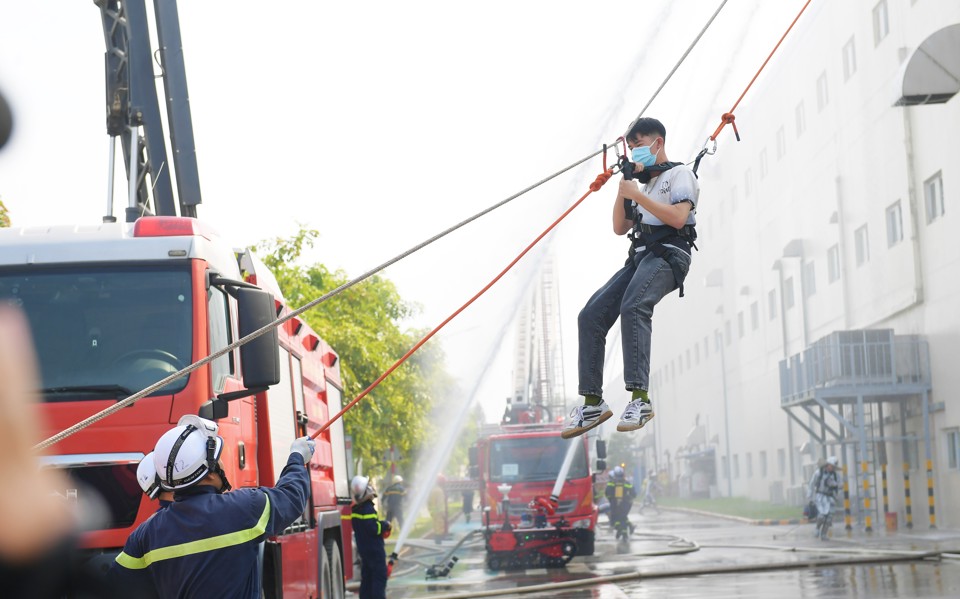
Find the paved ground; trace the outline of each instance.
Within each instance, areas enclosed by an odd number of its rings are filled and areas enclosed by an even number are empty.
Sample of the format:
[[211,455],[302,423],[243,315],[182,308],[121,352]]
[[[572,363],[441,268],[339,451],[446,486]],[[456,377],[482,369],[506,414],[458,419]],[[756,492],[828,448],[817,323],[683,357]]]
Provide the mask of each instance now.
[[[467,543],[455,553],[460,559],[447,578],[426,580],[424,567],[410,561],[391,581],[387,591],[391,599],[428,596],[436,598],[502,590],[505,596],[517,596],[521,586],[550,585],[523,597],[565,599],[581,598],[666,597],[673,599],[708,596],[714,599],[729,597],[786,599],[795,597],[840,598],[960,597],[960,560],[942,559],[935,561],[917,559],[924,552],[960,553],[960,530],[934,530],[863,533],[844,531],[842,523],[833,530],[834,536],[825,543],[813,538],[813,524],[770,526],[758,526],[737,520],[666,510],[659,514],[632,515],[637,530],[629,543],[617,543],[605,526],[600,532],[595,556],[574,559],[565,569],[549,570],[542,569],[508,573],[485,571],[483,542]],[[442,554],[432,542],[412,541],[411,545],[422,547],[420,561],[434,564]],[[452,531],[457,540],[472,528],[459,522]],[[592,581],[587,587],[563,588],[582,580]],[[441,549],[452,547],[453,542],[445,542]]]

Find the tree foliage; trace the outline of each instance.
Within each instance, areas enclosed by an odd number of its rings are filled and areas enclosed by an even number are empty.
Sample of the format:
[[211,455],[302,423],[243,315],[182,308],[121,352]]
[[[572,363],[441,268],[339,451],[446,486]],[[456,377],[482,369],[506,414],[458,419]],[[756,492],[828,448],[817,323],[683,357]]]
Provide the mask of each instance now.
[[8,210],[1,198],[0,201],[0,228],[7,228],[11,226],[11,223]]
[[[372,383],[421,338],[424,332],[404,329],[404,321],[416,313],[417,307],[403,300],[392,282],[380,276],[374,276],[305,312],[302,317],[340,356],[341,375],[344,386],[344,403],[354,398]],[[429,417],[434,403],[450,395],[454,387],[452,379],[445,371],[443,351],[438,344],[431,342],[424,345],[343,417],[347,434],[352,435],[354,460],[363,459],[365,474],[383,475],[388,467],[385,456],[392,446],[402,456],[398,466],[405,472],[421,440],[432,437],[434,432]],[[349,278],[342,270],[332,271],[322,264],[300,265],[300,259],[304,250],[312,246],[319,232],[302,228],[294,236],[261,242],[257,247],[259,256],[273,272],[289,306],[301,306],[347,282]]]

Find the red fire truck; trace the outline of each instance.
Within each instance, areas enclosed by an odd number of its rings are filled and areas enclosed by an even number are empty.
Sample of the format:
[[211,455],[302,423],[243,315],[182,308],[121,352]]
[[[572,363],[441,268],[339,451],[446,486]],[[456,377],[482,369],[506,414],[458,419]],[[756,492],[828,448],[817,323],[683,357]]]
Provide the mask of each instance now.
[[[0,297],[20,306],[29,319],[37,350],[42,380],[42,413],[51,435],[211,354],[289,310],[272,275],[250,251],[235,252],[195,218],[142,217],[133,224],[107,223],[95,226],[0,230]],[[74,485],[63,494],[75,498],[86,514],[104,513],[97,529],[87,533],[83,544],[105,564],[120,550],[130,532],[159,507],[141,492],[135,477],[137,463],[184,413],[216,419],[225,442],[222,461],[235,488],[272,485],[286,461],[293,438],[314,432],[342,406],[338,354],[299,318],[286,321],[274,335],[264,335],[47,449],[44,462],[66,469]],[[332,597],[342,596],[344,575],[352,576],[348,521],[341,526],[340,504],[349,498],[343,428],[339,421],[317,439],[317,451],[310,465],[313,498],[301,521],[264,545],[265,596],[316,596],[324,586]]]
[[[110,137],[106,214],[98,224],[0,230],[0,299],[18,304],[30,322],[41,371],[40,409],[48,434],[55,434],[201,360],[290,312],[273,275],[249,250],[236,250],[195,215],[201,199],[176,1],[154,2],[157,48],[152,48],[145,0],[95,0],[102,18],[105,41],[107,132]],[[274,485],[295,437],[316,432],[341,407],[342,387],[337,353],[301,320],[296,318],[159,389],[135,403],[45,449],[44,463],[67,470],[71,485],[62,495],[75,499],[87,522],[96,523],[82,538],[93,568],[108,566],[134,528],[159,508],[141,492],[135,475],[138,462],[184,414],[197,414],[217,421],[225,443],[221,458],[230,481],[236,488]],[[340,513],[349,513],[348,458],[340,420],[317,438],[317,450],[310,463],[311,497],[302,517],[284,532],[263,542],[264,597],[344,597],[344,577],[352,577],[351,529]],[[114,168],[119,141],[126,170],[128,195],[122,223],[114,217]],[[168,155],[159,97],[165,98],[173,160]],[[158,94],[153,58],[159,58],[164,94]]]
[[[492,569],[563,565],[576,555],[593,555],[598,508],[594,501],[593,485],[594,479],[589,459],[591,434],[567,442],[560,437],[562,424],[538,422],[534,419],[514,418],[513,422],[530,422],[526,424],[500,424],[482,431],[481,437],[470,452],[472,477],[479,481],[487,542],[487,564]],[[605,443],[597,438],[596,445],[599,469],[605,469]]]

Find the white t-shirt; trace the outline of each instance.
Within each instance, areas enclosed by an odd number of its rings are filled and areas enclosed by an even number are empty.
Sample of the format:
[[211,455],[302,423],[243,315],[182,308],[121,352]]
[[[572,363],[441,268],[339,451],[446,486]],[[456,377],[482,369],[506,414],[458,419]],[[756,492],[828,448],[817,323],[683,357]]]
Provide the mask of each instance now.
[[[671,205],[690,200],[693,206],[687,218],[686,225],[696,225],[695,213],[698,203],[700,189],[698,181],[691,168],[685,165],[680,165],[662,173],[641,187],[642,192],[656,202]],[[634,203],[637,209],[637,213],[642,215],[642,223],[648,225],[655,226],[664,224],[661,220],[654,216],[641,206]]]

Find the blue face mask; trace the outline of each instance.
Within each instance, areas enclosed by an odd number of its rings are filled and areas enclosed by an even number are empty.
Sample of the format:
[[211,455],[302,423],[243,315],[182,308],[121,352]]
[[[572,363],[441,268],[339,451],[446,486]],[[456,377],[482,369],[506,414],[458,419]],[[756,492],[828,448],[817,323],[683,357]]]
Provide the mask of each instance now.
[[656,156],[651,153],[651,146],[640,146],[632,149],[632,159],[634,163],[641,164],[645,167],[653,166],[656,162]]

